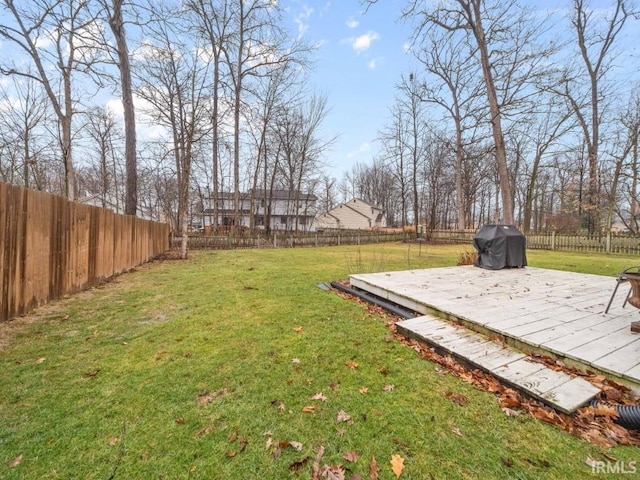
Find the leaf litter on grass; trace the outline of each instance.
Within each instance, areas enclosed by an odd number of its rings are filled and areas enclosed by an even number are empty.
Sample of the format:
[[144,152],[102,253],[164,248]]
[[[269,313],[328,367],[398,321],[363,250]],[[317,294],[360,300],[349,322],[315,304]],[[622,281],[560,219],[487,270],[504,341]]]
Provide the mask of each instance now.
[[[401,319],[390,314],[380,307],[343,292],[335,292],[339,295],[363,305],[368,313],[384,319],[391,334],[383,339],[386,343],[395,339],[416,351],[421,357],[445,367],[452,373],[466,382],[486,391],[497,394],[500,406],[507,416],[517,416],[516,409],[520,409],[532,417],[561,428],[594,444],[603,447],[611,447],[617,445],[640,445],[640,432],[629,430],[615,423],[616,417],[606,410],[599,410],[591,406],[580,407],[572,416],[557,412],[552,408],[534,399],[525,396],[501,383],[493,376],[478,369],[470,369],[462,365],[449,355],[440,355],[433,349],[413,339],[409,339],[396,332],[395,323]],[[544,355],[532,354],[532,359],[542,363],[552,369],[583,377],[601,389],[600,401],[626,404],[636,404],[628,388],[602,376],[584,372]],[[463,395],[448,391],[445,396],[463,407],[468,401]],[[386,367],[377,370],[382,373]]]

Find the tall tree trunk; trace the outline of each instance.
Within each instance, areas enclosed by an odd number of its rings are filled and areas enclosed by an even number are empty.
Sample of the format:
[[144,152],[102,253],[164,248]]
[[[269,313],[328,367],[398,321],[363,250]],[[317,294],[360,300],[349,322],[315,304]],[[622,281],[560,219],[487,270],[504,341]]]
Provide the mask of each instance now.
[[244,43],[245,38],[244,25],[244,2],[240,1],[238,6],[239,10],[238,54],[236,66],[234,92],[234,163],[233,167],[234,187],[234,213],[233,230],[238,231],[240,220],[240,183],[239,179],[240,149],[240,115],[243,73]]
[[123,107],[125,138],[126,184],[125,215],[136,215],[137,211],[137,166],[135,110],[133,100],[131,73],[128,49],[124,27],[122,11],[123,0],[112,0],[113,11],[109,19],[109,24],[116,41],[121,85],[121,95]]
[[[472,0],[473,14],[475,22],[472,26],[477,43],[480,55],[484,81],[486,86],[486,91],[491,118],[492,133],[495,149],[494,153],[496,158],[498,178],[498,186],[500,191],[502,203],[503,213],[502,217],[505,224],[513,224],[513,200],[511,194],[511,188],[506,153],[506,149],[502,127],[500,106],[498,102],[497,94],[491,66],[486,38],[482,21],[481,4],[480,0]],[[496,204],[496,212],[498,207]]]

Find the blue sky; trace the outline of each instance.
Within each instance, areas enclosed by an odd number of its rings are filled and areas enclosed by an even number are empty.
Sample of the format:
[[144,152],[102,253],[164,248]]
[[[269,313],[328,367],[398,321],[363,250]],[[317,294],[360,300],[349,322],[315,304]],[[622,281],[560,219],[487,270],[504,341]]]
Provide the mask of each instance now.
[[[407,4],[407,0],[379,0],[366,11],[360,0],[279,0],[289,15],[292,30],[304,35],[310,42],[319,42],[320,47],[316,53],[316,67],[309,75],[314,89],[327,93],[330,112],[324,124],[324,132],[327,137],[338,136],[332,149],[325,156],[325,160],[330,166],[330,174],[340,180],[344,172],[350,171],[356,162],[370,163],[379,151],[379,143],[374,140],[389,118],[389,109],[394,102],[395,88],[401,77],[417,67],[417,62],[404,50],[411,33],[410,26],[399,19],[402,8]],[[616,42],[623,42],[619,49],[623,50],[622,61],[618,66],[623,75],[619,87],[628,86],[637,81],[638,49],[638,21],[629,20],[624,33]],[[571,0],[532,0],[521,2],[539,11],[543,16],[554,16],[553,27],[550,33],[553,37],[560,32],[572,36],[570,28],[567,24]],[[614,3],[614,0],[592,0],[587,4],[597,11],[596,17],[606,17]]]
[[363,5],[357,0],[284,0],[283,4],[287,10],[294,28],[308,40],[320,45],[315,56],[315,66],[310,75],[313,89],[327,94],[330,111],[324,124],[323,132],[327,137],[338,136],[332,148],[325,156],[325,161],[331,165],[330,174],[340,179],[344,171],[349,171],[356,162],[370,162],[378,148],[375,139],[386,120],[395,95],[394,85],[399,82],[401,74],[409,72],[412,61],[411,56],[405,52],[404,47],[409,36],[409,29],[398,20],[400,11],[406,0],[383,0],[372,6],[365,14]]

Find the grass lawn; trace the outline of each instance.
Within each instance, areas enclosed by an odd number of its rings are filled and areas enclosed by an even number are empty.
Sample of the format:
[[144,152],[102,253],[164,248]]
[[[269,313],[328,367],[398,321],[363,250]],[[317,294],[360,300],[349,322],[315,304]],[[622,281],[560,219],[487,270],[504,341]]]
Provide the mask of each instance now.
[[[479,390],[450,375],[390,337],[383,318],[368,314],[363,306],[317,288],[314,284],[347,277],[351,273],[454,265],[462,247],[385,245],[296,249],[192,252],[190,260],[154,262],[102,286],[41,307],[34,314],[0,325],[0,479],[265,479],[312,478],[313,461],[322,449],[319,467],[344,465],[347,478],[369,478],[373,456],[381,479],[395,479],[390,462],[394,454],[405,459],[401,479],[586,478],[593,474],[584,459],[640,461],[640,451],[633,447],[600,448],[525,415],[507,417],[499,408],[495,396]],[[634,257],[529,251],[529,265],[611,275],[640,261]],[[450,399],[452,393],[465,396],[469,402],[462,407]]]

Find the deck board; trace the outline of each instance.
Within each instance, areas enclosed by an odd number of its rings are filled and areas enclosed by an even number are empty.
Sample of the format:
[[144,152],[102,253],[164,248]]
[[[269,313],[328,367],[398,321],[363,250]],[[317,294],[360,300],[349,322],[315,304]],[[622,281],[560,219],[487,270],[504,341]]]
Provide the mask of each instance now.
[[[404,334],[423,341],[450,354],[463,361],[492,374],[501,380],[517,388],[565,413],[569,413],[593,399],[600,390],[582,379],[577,378],[580,388],[572,383],[575,379],[563,372],[557,372],[538,362],[532,361],[527,355],[488,339],[482,335],[431,316],[427,315],[397,323],[397,330]],[[570,385],[570,392],[561,389],[562,385]]]
[[630,332],[630,323],[640,318],[638,309],[623,305],[628,290],[625,285],[619,289],[609,312],[603,314],[616,283],[616,278],[528,267],[523,269],[486,270],[470,266],[463,266],[409,271],[351,275],[351,285],[384,297],[424,314],[429,311],[439,311],[448,316],[460,319],[464,324],[501,335],[514,340],[516,344],[570,360],[575,365],[607,375],[640,391],[640,335]]

